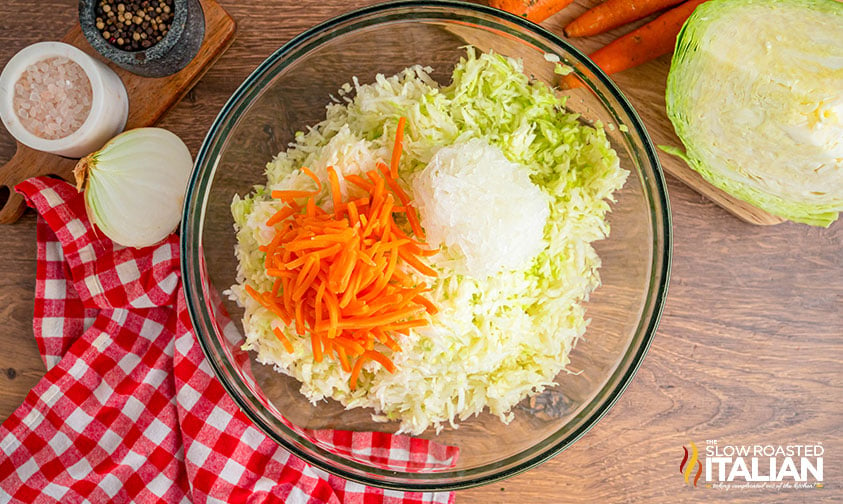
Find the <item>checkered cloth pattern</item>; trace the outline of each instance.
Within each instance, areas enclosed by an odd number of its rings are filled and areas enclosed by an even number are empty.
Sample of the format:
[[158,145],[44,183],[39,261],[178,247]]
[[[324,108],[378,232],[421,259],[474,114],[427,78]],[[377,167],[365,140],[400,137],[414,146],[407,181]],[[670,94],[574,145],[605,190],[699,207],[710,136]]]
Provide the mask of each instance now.
[[[174,236],[155,246],[139,250],[119,247],[100,235],[88,222],[82,196],[68,183],[48,178],[34,178],[16,186],[40,215],[37,226],[38,254],[34,332],[48,372],[0,428],[0,502],[132,502],[453,503],[454,493],[406,493],[367,487],[329,474],[288,453],[251,424],[217,381],[196,340],[184,302],[179,276],[178,238]],[[391,467],[451,466],[456,460],[456,449],[419,439],[375,433],[313,431],[313,436],[342,452]]]

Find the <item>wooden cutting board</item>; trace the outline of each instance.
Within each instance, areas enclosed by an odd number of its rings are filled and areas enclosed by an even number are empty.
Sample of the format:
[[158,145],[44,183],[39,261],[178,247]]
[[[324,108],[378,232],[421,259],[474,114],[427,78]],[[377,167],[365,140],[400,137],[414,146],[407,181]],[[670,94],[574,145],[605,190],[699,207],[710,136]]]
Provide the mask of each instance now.
[[[736,198],[709,183],[700,175],[680,160],[668,163],[662,163],[664,171],[674,176],[693,189],[747,223],[759,225],[773,225],[782,223],[787,220],[768,213],[746,202]],[[667,155],[661,152],[662,157]]]
[[[199,0],[205,15],[205,37],[195,58],[184,68],[175,74],[159,78],[150,78],[138,76],[109,63],[110,67],[120,76],[126,88],[129,100],[129,110],[126,129],[153,125],[193,87],[210,67],[233,42],[236,29],[235,20],[214,0]],[[37,151],[17,142],[17,150],[12,159],[0,168],[0,224],[14,223],[24,211],[25,205],[23,198],[13,191],[16,184],[31,177],[47,175],[57,176],[73,182],[72,172],[77,160]],[[89,45],[77,23],[64,37],[62,41],[75,46],[102,61],[106,61]]]

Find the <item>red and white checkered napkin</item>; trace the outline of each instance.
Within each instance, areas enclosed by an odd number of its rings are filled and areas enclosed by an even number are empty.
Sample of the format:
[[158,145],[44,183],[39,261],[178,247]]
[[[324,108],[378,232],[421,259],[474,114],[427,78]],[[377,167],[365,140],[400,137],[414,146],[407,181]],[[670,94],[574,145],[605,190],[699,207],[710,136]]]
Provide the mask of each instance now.
[[[346,481],[311,466],[283,449],[252,425],[215,378],[193,334],[182,296],[179,274],[178,237],[172,236],[157,246],[140,250],[121,248],[95,232],[86,217],[83,199],[69,183],[38,177],[16,186],[40,215],[37,228],[38,256],[34,328],[37,341],[48,371],[19,408],[0,427],[0,502],[304,502],[405,503],[454,502],[454,493],[407,493],[381,490]],[[382,462],[394,460],[396,464],[411,460],[444,466],[455,463],[456,449],[402,436],[337,432],[321,434],[346,453],[375,454]]]

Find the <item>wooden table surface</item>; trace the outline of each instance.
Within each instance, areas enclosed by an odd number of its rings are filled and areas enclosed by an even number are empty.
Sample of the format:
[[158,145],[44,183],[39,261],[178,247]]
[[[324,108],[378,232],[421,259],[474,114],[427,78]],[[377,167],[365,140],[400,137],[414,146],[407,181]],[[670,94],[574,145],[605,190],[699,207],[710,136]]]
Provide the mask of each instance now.
[[[543,465],[500,483],[457,493],[457,503],[564,502],[675,502],[679,501],[780,502],[843,502],[843,223],[822,229],[787,223],[766,228],[745,224],[668,175],[675,245],[670,290],[657,336],[635,380],[604,419],[570,449]],[[179,134],[195,153],[218,110],[240,82],[272,51],[310,26],[369,1],[222,0],[239,25],[236,42],[180,104],[169,112],[160,125]],[[32,335],[33,294],[35,277],[35,214],[29,209],[18,223],[0,228],[0,394],[0,421],[10,415],[45,371]],[[824,488],[780,490],[722,490],[686,487],[678,469],[685,447],[692,441],[702,446],[710,438],[725,444],[820,444],[824,445]],[[0,66],[23,47],[36,41],[58,39],[76,19],[76,2],[68,0],[3,0],[0,4]],[[676,143],[663,112],[664,77],[670,60],[666,57],[616,76],[616,81],[641,114],[656,143]],[[579,1],[543,24],[555,32],[592,1]],[[10,159],[15,147],[9,134],[0,133],[0,160]],[[573,44],[587,51],[623,32],[619,31]],[[660,153],[662,163],[669,168],[677,160]]]

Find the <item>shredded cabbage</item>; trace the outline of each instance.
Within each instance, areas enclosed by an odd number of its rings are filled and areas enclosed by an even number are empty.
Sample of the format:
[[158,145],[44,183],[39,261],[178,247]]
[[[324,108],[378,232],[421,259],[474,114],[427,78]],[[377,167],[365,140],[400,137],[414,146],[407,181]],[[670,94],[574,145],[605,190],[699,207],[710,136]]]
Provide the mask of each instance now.
[[[512,407],[528,395],[543,391],[569,363],[568,354],[586,328],[584,302],[599,283],[599,258],[590,243],[609,234],[605,217],[614,191],[623,186],[627,176],[600,125],[589,126],[564,109],[565,101],[544,84],[527,78],[519,61],[490,53],[479,54],[469,47],[466,56],[454,67],[451,84],[444,88],[429,77],[430,69],[413,66],[392,77],[378,75],[373,83],[348,85],[340,91],[346,102],[327,105],[325,120],[297,135],[293,144],[267,164],[267,183],[243,198],[236,197],[231,206],[237,232],[238,284],[231,288],[232,297],[244,306],[245,349],[256,351],[258,360],[302,381],[301,392],[314,403],[330,397],[349,407],[373,407],[375,419],[400,421],[399,432],[418,434],[432,426],[437,430],[487,410],[509,422]],[[299,170],[305,165],[323,179],[330,164],[346,174],[370,170],[378,159],[389,162],[396,125],[401,115],[407,119],[399,176],[402,187],[412,195],[413,181],[441,149],[481,139],[525,173],[542,194],[547,211],[542,228],[542,244],[523,262],[479,279],[453,268],[459,251],[446,250],[430,263],[440,276],[419,278],[432,286],[430,297],[440,310],[425,325],[400,338],[401,353],[380,349],[392,359],[397,369],[391,374],[374,362],[365,364],[354,392],[349,389],[348,376],[334,360],[313,361],[309,340],[298,336],[245,293],[244,285],[268,291],[272,283],[263,270],[264,255],[258,248],[270,241],[274,232],[264,223],[281,205],[267,196],[273,188],[315,190],[315,184]],[[294,351],[288,354],[271,330],[277,326],[289,337]],[[330,208],[326,188],[317,203]],[[418,206],[432,204],[413,194]],[[343,185],[344,194],[355,189]]]

